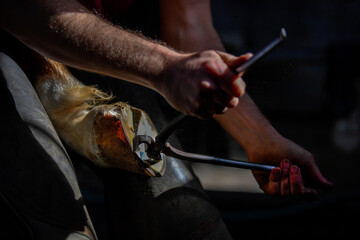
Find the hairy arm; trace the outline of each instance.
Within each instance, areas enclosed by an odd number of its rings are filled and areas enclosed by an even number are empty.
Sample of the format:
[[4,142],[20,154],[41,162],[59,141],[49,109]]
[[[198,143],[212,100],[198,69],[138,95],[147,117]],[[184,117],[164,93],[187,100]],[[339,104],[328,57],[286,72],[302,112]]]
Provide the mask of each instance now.
[[28,1],[16,0],[14,1],[7,1],[3,7],[2,27],[11,33],[23,42],[44,56],[74,67],[132,81],[154,89],[166,64],[176,57],[177,53],[165,47],[130,33],[105,21],[88,10],[75,0],[38,0]]
[[[1,10],[1,27],[12,34],[24,43],[42,55],[67,65],[129,81],[151,88],[160,93],[176,109],[186,114],[201,117],[207,117],[217,113],[221,113],[224,108],[235,106],[233,99],[239,97],[244,93],[245,85],[237,78],[235,73],[227,66],[216,51],[206,51],[195,53],[179,53],[161,45],[115,26],[105,21],[88,10],[76,0],[15,0],[5,2]],[[215,101],[213,96],[222,96]],[[206,99],[201,98],[206,91]]]

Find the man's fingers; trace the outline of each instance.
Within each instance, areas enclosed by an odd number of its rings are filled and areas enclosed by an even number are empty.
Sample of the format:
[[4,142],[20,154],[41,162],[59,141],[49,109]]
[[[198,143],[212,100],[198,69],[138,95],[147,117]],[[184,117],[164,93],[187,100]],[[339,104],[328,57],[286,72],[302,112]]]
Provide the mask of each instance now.
[[227,65],[223,62],[208,62],[205,66],[207,71],[217,84],[217,86],[229,95],[235,97],[241,97],[245,92],[246,85],[244,81]]
[[216,91],[218,88],[214,82],[209,80],[204,80],[200,82],[202,91],[207,92],[209,92]]
[[296,199],[304,198],[310,200],[315,199],[318,193],[315,189],[305,187],[301,173],[301,171],[299,167],[295,165],[291,165],[291,162],[287,160],[283,160],[281,163],[281,168],[275,167],[271,172],[269,176],[269,182],[262,188],[266,194],[271,195],[292,196]]
[[[236,69],[251,58],[253,57],[253,54],[251,53],[247,53],[242,55],[238,57],[225,53],[219,53],[219,54],[222,59],[230,68],[234,70]],[[243,71],[239,73],[237,72],[234,73],[238,75],[238,77],[242,77],[245,73],[245,71]]]
[[263,189],[267,195],[279,195],[280,193],[280,186],[281,174],[281,170],[279,167],[275,167],[271,172],[269,176],[269,182]]
[[205,68],[211,75],[214,79],[213,80],[220,89],[221,89],[231,97],[241,97],[245,93],[246,85],[241,76],[233,71],[234,67],[238,66],[245,62],[252,57],[252,54],[246,54],[239,57],[235,57],[229,54],[221,52],[217,52],[219,57],[219,61],[215,60],[216,61],[210,61],[205,64]]
[[236,97],[230,96],[226,93],[217,87],[214,82],[209,81],[205,80],[201,82],[201,86],[202,90],[203,98],[211,99],[213,102],[221,106],[229,108],[233,108],[237,106],[239,99]]
[[303,184],[303,181],[301,173],[299,167],[295,166],[297,165],[292,165],[290,168],[290,184],[291,194],[296,198],[300,198],[301,194],[303,193],[305,188]]
[[285,160],[282,161],[280,165],[281,167],[282,172],[281,181],[281,185],[280,187],[281,191],[281,195],[284,196],[289,196],[290,194],[290,190],[289,175],[290,165],[291,165],[290,161],[285,159]]
[[226,68],[220,76],[219,74],[219,85],[221,89],[231,96],[237,97],[241,97],[245,92],[246,86],[246,84],[241,77],[237,75],[234,71],[227,66],[226,67]]
[[312,185],[314,185],[316,187],[325,189],[329,189],[329,190],[333,188],[333,184],[324,177],[315,163],[315,161],[310,161],[309,165],[308,163],[308,167],[307,171],[309,175],[309,176],[312,180]]
[[318,193],[315,189],[307,188],[304,185],[304,184],[300,169],[298,166],[294,165],[293,164],[290,168],[290,183],[291,193],[296,199],[305,198],[310,200],[315,199]]
[[222,52],[218,52],[218,53],[221,58],[228,66],[232,68],[236,68],[242,64],[250,59],[253,55],[252,53],[248,53],[241,55],[238,57],[236,57],[230,54]]
[[[251,58],[253,57],[253,54],[252,53],[248,53],[243,55],[242,55],[238,57],[235,61],[232,62],[231,67],[231,68],[236,70],[236,69]],[[238,75],[242,77],[245,73],[247,71],[244,71],[240,72],[236,72]]]
[[239,98],[235,97],[232,97],[226,94],[221,91],[213,94],[213,101],[218,104],[223,106],[231,108],[235,108],[239,102]]
[[271,195],[291,196],[295,198],[295,199],[299,199],[304,198],[310,200],[314,200],[319,193],[314,189],[305,187],[300,168],[295,165],[291,165],[291,162],[288,160],[283,160],[280,167],[275,167],[271,172],[269,176],[269,182],[265,185],[262,188],[266,194]]
[[229,99],[227,102],[225,100],[219,101],[215,100],[215,96],[220,90],[211,82],[205,80],[201,82],[200,102],[197,113],[200,117],[201,118],[209,118],[207,117],[212,116],[215,114],[222,114],[226,112],[228,108],[226,107],[234,107],[229,103]]
[[209,102],[210,103],[205,103],[206,106],[205,106],[208,113],[211,114],[222,114],[226,112],[228,108],[223,106],[219,105],[218,104]]

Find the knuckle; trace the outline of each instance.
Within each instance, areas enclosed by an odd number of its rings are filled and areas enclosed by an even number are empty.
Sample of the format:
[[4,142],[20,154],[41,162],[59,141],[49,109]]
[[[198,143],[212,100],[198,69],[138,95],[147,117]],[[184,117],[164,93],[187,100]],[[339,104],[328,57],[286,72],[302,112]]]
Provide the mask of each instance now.
[[210,58],[218,58],[219,56],[217,52],[213,50],[208,50],[201,52],[205,55],[203,56],[206,56]]
[[309,161],[315,161],[314,158],[313,154],[309,152],[307,152],[306,151],[305,156]]
[[245,94],[246,88],[246,84],[242,79],[241,82],[242,84],[240,86],[240,96],[243,96]]
[[305,151],[304,156],[303,154],[303,158],[305,161],[305,165],[308,167],[314,164],[315,163],[315,159],[312,153]]

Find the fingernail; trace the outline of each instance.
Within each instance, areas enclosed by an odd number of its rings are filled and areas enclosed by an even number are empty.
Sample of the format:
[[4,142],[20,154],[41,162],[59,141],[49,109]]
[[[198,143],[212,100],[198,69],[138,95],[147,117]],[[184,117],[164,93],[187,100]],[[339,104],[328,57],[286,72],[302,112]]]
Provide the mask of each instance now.
[[229,105],[228,107],[233,108],[234,108],[238,105],[239,101],[239,98],[235,97],[234,97],[230,100]]
[[201,82],[201,86],[206,89],[213,90],[214,88],[213,84],[212,84],[208,81],[204,80],[202,81]]
[[278,169],[277,167],[273,169],[273,174],[278,175],[276,176],[280,175],[281,171],[279,167]]
[[239,92],[238,98],[239,97],[240,97],[244,95],[246,88],[246,84],[241,78],[237,78],[236,83],[237,86],[240,91]]
[[254,57],[253,56],[254,54],[249,52],[249,53],[246,54],[248,58]]
[[290,169],[291,174],[294,175],[298,175],[299,173],[299,168],[296,166],[291,166]]
[[206,88],[210,88],[211,86],[211,84],[207,81],[201,81],[202,86]]
[[290,167],[290,161],[288,160],[283,160],[281,163],[282,168],[287,169]]

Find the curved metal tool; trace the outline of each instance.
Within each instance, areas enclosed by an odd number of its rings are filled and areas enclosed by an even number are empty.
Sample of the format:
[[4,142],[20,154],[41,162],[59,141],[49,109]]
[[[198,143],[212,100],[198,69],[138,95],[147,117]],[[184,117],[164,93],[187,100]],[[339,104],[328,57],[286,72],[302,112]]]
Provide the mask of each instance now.
[[139,147],[140,144],[145,144],[146,146],[146,151],[148,156],[152,159],[156,160],[160,158],[161,153],[165,147],[166,142],[170,135],[183,124],[186,120],[190,118],[191,117],[181,114],[179,116],[169,123],[166,127],[161,130],[154,140],[152,137],[145,135],[138,135],[133,138],[133,150],[136,151]]
[[189,117],[181,114],[162,130],[160,132],[154,140],[151,136],[142,135],[138,135],[134,137],[133,142],[133,148],[135,152],[141,143],[146,145],[146,153],[150,158],[146,161],[150,163],[157,161],[157,159],[161,158],[161,154],[172,157],[182,160],[209,164],[218,165],[248,169],[260,171],[270,171],[275,167],[273,166],[260,164],[237,160],[228,159],[205,155],[193,153],[185,152],[177,149],[173,147],[166,141],[171,134]]
[[209,164],[227,166],[253,170],[262,171],[271,171],[274,167],[275,166],[253,163],[245,161],[228,159],[211,156],[193,153],[190,153],[179,150],[173,147],[168,143],[166,143],[164,148],[162,152],[163,153],[167,156],[169,156],[183,160],[194,162],[204,163]]

